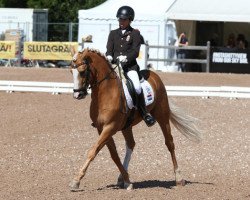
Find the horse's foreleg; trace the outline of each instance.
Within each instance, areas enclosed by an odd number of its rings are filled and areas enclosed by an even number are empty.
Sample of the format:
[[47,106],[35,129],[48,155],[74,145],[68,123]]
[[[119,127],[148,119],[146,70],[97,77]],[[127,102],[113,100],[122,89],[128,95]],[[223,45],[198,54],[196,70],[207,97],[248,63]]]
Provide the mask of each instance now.
[[126,169],[124,167],[121,162],[118,154],[116,148],[113,138],[111,138],[106,145],[107,145],[108,148],[110,152],[111,156],[111,157],[117,166],[120,171],[121,175],[120,175],[122,180],[124,180],[122,185],[119,186],[123,187],[127,189],[128,190],[129,190],[133,188],[133,186],[130,181],[129,178],[129,176]]
[[[135,143],[132,130],[132,127],[130,127],[122,131],[122,133],[125,139],[126,143],[126,152],[123,163],[123,166],[128,173],[128,168],[132,153],[135,146]],[[118,178],[117,184],[119,185],[123,185],[124,184],[124,180],[122,174],[120,174]]]
[[88,167],[93,159],[94,161],[94,159],[98,153],[107,142],[114,133],[110,129],[106,128],[105,130],[104,128],[100,135],[98,140],[89,151],[87,156],[87,160],[85,162],[83,166],[80,170],[78,174],[69,185],[71,190],[73,191],[79,189],[80,181],[85,175]]

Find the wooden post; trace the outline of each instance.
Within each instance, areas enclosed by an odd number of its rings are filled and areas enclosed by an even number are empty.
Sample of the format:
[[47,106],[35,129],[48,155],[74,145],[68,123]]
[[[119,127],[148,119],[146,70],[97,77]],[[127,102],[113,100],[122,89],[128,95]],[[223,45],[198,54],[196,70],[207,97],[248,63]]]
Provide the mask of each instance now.
[[207,59],[206,72],[209,73],[210,71],[210,50],[211,46],[210,45],[210,41],[208,41],[207,44]]

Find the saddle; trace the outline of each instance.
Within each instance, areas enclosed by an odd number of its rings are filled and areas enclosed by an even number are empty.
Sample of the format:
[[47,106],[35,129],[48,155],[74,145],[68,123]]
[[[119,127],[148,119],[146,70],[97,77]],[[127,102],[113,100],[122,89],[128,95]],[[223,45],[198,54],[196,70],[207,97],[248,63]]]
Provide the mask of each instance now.
[[[132,123],[134,119],[135,109],[137,109],[139,105],[138,106],[139,103],[138,96],[136,92],[132,81],[126,75],[126,81],[125,85],[123,82],[123,86],[125,97],[126,97],[127,107],[131,109],[131,111],[128,117],[125,125],[123,128],[123,130],[129,127]],[[142,91],[144,95],[145,103],[147,105],[151,104],[154,100],[154,98],[153,91],[151,86],[148,82],[147,80],[149,76],[149,70],[143,70],[139,72],[139,76],[142,88]],[[129,98],[133,99],[132,100],[132,102],[129,101]]]
[[[143,93],[148,92],[148,93],[153,92],[151,87],[147,80],[149,76],[149,70],[141,70],[139,73],[139,77],[141,84],[143,92]],[[133,103],[133,104],[136,108],[138,104],[138,97],[136,92],[132,81],[126,75],[126,86],[130,95],[132,99]],[[146,102],[144,102],[148,105],[151,104],[147,102],[148,98],[147,99],[146,97],[148,97],[148,94],[147,94],[143,96],[145,96],[145,97]],[[145,86],[146,84],[146,88]]]
[[[126,75],[125,76],[123,72],[121,72],[122,76],[119,78],[122,79],[123,83],[125,82],[126,86],[130,96],[132,99],[133,104],[136,108],[138,104],[138,97],[133,84],[132,80]],[[140,71],[139,72],[139,78],[141,83],[145,81],[149,78],[149,70],[142,70]],[[118,71],[117,74],[120,74]],[[116,64],[115,67],[117,66]],[[118,68],[113,68],[116,69]],[[124,88],[124,83],[123,86]],[[126,89],[125,87],[124,90]],[[145,99],[146,101],[146,98]],[[128,102],[128,99],[127,100]],[[147,105],[147,102],[146,103]]]

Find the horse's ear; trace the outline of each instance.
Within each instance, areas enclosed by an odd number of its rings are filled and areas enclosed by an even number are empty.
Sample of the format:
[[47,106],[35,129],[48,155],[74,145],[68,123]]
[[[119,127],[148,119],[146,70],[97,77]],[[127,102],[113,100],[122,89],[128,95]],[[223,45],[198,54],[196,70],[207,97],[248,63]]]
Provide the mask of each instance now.
[[70,46],[71,55],[72,57],[76,54],[76,50],[75,50],[74,46]]

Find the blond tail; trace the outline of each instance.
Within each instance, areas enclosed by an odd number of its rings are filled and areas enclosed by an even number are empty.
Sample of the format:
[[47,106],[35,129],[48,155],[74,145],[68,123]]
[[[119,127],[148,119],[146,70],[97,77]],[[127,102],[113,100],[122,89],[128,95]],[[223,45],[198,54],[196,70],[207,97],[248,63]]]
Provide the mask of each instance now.
[[190,140],[196,142],[200,142],[202,139],[202,134],[201,132],[196,126],[197,119],[184,113],[181,109],[171,104],[170,107],[170,120],[176,128],[178,130],[186,137]]

